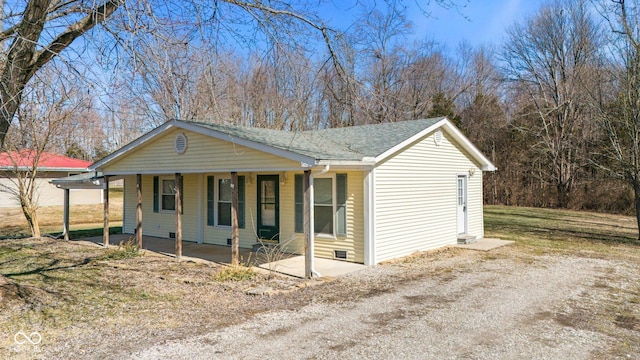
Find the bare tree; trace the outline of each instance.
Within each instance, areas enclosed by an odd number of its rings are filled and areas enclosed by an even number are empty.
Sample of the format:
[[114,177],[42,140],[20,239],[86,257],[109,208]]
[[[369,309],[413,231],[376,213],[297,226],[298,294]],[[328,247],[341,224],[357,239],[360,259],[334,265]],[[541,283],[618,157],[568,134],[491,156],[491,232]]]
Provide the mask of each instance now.
[[74,40],[80,37],[110,16],[123,4],[122,0],[108,0],[102,3],[90,3],[80,0],[63,1],[59,0],[30,0],[25,2],[14,2],[6,4],[0,21],[3,25],[0,35],[2,58],[0,65],[0,148],[4,147],[7,132],[21,103],[25,86],[42,67],[72,44]]
[[60,138],[66,124],[73,114],[83,102],[72,89],[68,88],[65,84],[55,80],[59,71],[50,71],[45,78],[36,78],[29,87],[25,88],[21,105],[17,111],[18,120],[10,129],[2,156],[12,164],[5,177],[9,180],[8,185],[0,184],[0,191],[10,194],[19,204],[31,231],[32,237],[40,237],[40,232],[37,211],[39,206],[40,162],[45,160],[45,152],[51,145],[53,139]]
[[591,17],[584,1],[574,0],[566,2],[557,1],[544,7],[532,18],[521,24],[516,24],[509,30],[507,42],[504,46],[502,54],[505,74],[509,81],[526,92],[533,106],[532,108],[538,121],[522,129],[533,134],[538,140],[536,148],[544,161],[543,178],[555,186],[557,193],[557,206],[567,207],[579,167],[584,161],[579,146],[583,139],[582,131],[587,111],[586,93],[583,86],[584,79],[589,76],[591,67],[597,60],[598,49],[600,48],[598,27]]
[[594,94],[595,108],[599,114],[603,127],[606,131],[606,146],[600,158],[594,159],[598,165],[626,182],[634,191],[634,202],[640,242],[640,4],[636,1],[617,0],[600,3],[599,9],[611,27],[611,51],[607,58],[610,62],[607,66],[608,71],[601,73],[607,77],[602,77]]

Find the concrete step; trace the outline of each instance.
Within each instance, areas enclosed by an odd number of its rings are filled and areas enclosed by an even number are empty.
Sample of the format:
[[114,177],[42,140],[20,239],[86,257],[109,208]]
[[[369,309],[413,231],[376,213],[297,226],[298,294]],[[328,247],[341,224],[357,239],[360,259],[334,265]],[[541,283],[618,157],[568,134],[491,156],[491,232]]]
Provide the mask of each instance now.
[[472,235],[464,234],[459,234],[457,240],[458,240],[457,243],[460,244],[471,244],[476,242],[477,241],[477,237]]

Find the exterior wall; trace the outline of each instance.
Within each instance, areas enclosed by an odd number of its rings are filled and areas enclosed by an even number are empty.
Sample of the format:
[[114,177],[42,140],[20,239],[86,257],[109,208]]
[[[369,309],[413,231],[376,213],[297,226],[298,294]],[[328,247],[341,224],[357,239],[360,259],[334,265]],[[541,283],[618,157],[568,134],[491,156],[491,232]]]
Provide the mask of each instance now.
[[[245,176],[245,228],[239,230],[240,240],[240,247],[249,248],[257,242],[255,225],[257,221],[257,175],[280,175],[280,242],[286,245],[288,252],[299,254],[304,253],[304,241],[303,234],[295,233],[294,197],[295,181],[295,173],[291,172],[285,174],[272,172],[256,173],[245,173],[239,172],[238,175]],[[207,209],[206,178],[211,175],[216,178],[229,177],[230,173],[205,173],[203,174],[184,174],[184,184],[183,241],[198,241],[199,230],[201,225],[202,242],[208,244],[227,245],[227,239],[231,238],[231,228],[226,226],[207,226]],[[348,261],[364,262],[363,176],[361,172],[347,172],[347,236],[335,239],[315,238],[315,253],[317,257],[333,258],[333,250],[347,250]],[[169,232],[175,232],[175,212],[153,213],[153,175],[143,175],[143,235],[169,238]],[[134,234],[136,220],[136,175],[124,176],[124,208],[123,233]]]
[[[101,170],[108,174],[131,174],[149,172],[164,169],[169,173],[181,172],[183,173],[213,171],[229,171],[233,169],[251,171],[255,171],[257,167],[263,169],[300,168],[300,163],[246,147],[193,132],[174,129],[129,153]],[[180,132],[184,133],[188,140],[188,146],[184,154],[176,154],[174,147],[174,138]]]
[[375,172],[375,262],[405,256],[417,251],[426,250],[457,243],[457,204],[456,200],[457,175],[469,174],[469,169],[475,169],[474,175],[468,178],[468,234],[483,238],[482,179],[482,172],[458,146],[452,142],[452,138],[444,130],[441,144],[437,147],[431,134],[396,154],[383,163],[378,165]]
[[[36,183],[38,195],[38,202],[39,206],[60,206],[64,205],[64,189],[59,189],[54,185],[48,182],[54,179],[69,176],[68,172],[44,172],[36,179]],[[102,190],[98,189],[72,189],[70,192],[70,205],[97,204],[102,203]],[[7,208],[20,207],[19,203],[15,198],[15,196],[3,190],[4,185],[15,190],[15,185],[10,178],[12,173],[0,173],[0,208]]]
[[[347,173],[347,236],[334,238],[320,237],[314,237],[314,251],[316,257],[334,259],[334,250],[347,250],[347,261],[362,263],[364,262],[364,204],[363,173],[360,171],[341,171],[333,171],[327,174]],[[290,246],[291,252],[303,254],[304,250],[304,234],[294,232],[294,193],[293,174],[289,174],[291,185],[285,189],[287,196],[281,198],[282,202],[281,209],[285,209],[290,216],[281,216],[282,230],[282,234],[292,234],[294,237]]]

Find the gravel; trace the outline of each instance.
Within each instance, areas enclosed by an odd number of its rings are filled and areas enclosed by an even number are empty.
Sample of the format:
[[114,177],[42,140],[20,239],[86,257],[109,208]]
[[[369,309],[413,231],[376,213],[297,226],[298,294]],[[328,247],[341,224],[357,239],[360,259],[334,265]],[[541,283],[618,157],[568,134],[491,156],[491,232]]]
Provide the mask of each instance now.
[[505,359],[524,358],[569,359],[614,358],[640,359],[640,289],[637,281],[638,261],[555,255],[523,255],[513,246],[484,254],[467,250],[453,250],[366,269],[340,279],[333,284],[311,290],[316,292],[308,304],[295,310],[282,310],[263,313],[240,324],[177,340],[163,342],[119,357],[141,359],[336,359],[396,359]]

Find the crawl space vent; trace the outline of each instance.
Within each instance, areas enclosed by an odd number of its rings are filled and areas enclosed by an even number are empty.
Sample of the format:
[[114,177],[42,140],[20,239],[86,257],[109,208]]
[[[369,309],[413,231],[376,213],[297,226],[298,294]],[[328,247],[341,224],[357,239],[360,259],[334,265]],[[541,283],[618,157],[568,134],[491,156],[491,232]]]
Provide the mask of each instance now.
[[347,258],[347,251],[345,250],[334,250],[334,258],[337,259],[341,259],[346,260]]
[[435,144],[439,146],[442,142],[443,135],[441,131],[439,130],[437,130],[434,134],[434,140]]
[[176,153],[181,154],[182,154],[186,151],[187,147],[187,139],[184,133],[181,133],[175,136],[174,145]]

